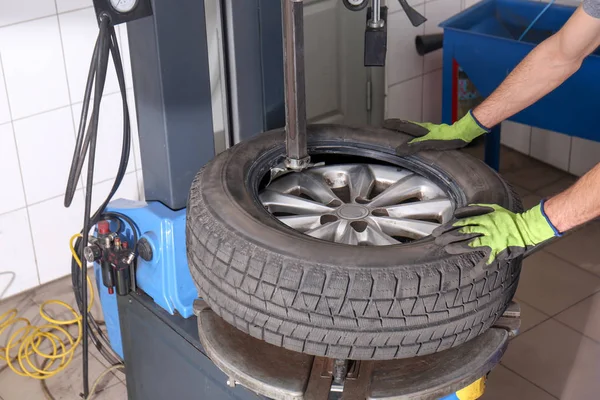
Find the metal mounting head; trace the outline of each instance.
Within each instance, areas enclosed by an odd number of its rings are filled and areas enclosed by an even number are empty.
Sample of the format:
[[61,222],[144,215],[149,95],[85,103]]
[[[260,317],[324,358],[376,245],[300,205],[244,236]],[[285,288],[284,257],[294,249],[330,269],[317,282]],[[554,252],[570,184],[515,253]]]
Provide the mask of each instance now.
[[306,156],[306,157],[300,159],[290,158],[289,157],[285,159],[285,167],[290,170],[297,171],[301,171],[309,167],[310,167],[310,156]]

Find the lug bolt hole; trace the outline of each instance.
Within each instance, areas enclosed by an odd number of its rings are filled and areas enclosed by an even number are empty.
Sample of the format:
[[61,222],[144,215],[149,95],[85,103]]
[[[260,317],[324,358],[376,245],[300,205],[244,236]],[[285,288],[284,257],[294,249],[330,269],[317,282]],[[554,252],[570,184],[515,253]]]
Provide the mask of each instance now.
[[389,216],[389,213],[384,209],[376,209],[371,212],[371,214],[374,216],[382,217]]
[[322,215],[320,219],[320,223],[323,225],[329,223],[337,221],[338,219],[339,218],[334,215]]
[[365,231],[367,229],[368,225],[365,221],[355,221],[351,223],[350,224],[350,225],[355,231],[360,233]]
[[328,205],[328,206],[333,207],[339,207],[343,205],[343,204],[344,203],[337,199],[333,199]]

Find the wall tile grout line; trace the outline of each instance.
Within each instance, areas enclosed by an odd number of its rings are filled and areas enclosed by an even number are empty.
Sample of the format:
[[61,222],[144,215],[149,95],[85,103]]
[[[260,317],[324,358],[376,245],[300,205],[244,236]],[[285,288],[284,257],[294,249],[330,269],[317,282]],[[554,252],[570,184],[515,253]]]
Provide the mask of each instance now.
[[[425,96],[424,92],[425,86],[424,84],[425,80],[425,56],[424,54],[421,58],[422,65],[421,74],[422,83],[421,88],[421,95],[422,99],[421,104],[421,122],[426,122],[424,121],[423,121],[425,105]],[[424,3],[423,4],[423,9],[424,15],[426,18],[427,12],[427,2],[426,2]],[[424,35],[426,31],[425,28],[426,20],[423,25],[422,34]]]
[[[25,116],[16,118],[11,121],[15,122],[20,121],[33,117],[41,115],[55,111],[61,110],[68,107],[72,107],[74,105],[78,105],[83,103],[81,102],[76,102],[74,103],[68,104],[61,106],[49,109],[31,114],[29,114]],[[108,96],[114,95],[119,93],[119,91],[111,91],[113,92],[108,92],[103,94],[103,98],[107,97]],[[10,122],[5,122],[7,123],[0,124],[0,125],[4,125]]]
[[[130,127],[130,131],[133,131],[131,128],[132,123],[131,112],[131,107],[129,107],[129,100],[128,91],[131,90],[127,86],[127,82],[125,70],[126,68],[124,61],[123,61],[125,57],[129,57],[131,55],[123,53],[123,45],[124,41],[123,29],[126,29],[126,24],[122,24],[117,26],[118,34],[119,42],[120,40],[119,50],[121,54],[122,62],[125,84],[125,93],[129,114]],[[138,162],[134,144],[133,132],[131,132],[131,146],[130,155],[133,154],[133,160],[134,166],[137,166]],[[135,95],[132,87],[131,91],[133,99],[135,103]],[[137,115],[135,121],[137,122]],[[141,163],[141,160],[138,161]],[[136,179],[137,181],[137,174]]]
[[[433,70],[426,73],[421,73],[417,75],[388,85],[388,89],[390,89],[394,87],[413,80],[421,77],[422,79],[426,75],[428,75],[439,71],[443,69],[444,68],[437,68]],[[425,62],[423,57],[423,68]]]
[[0,213],[0,217],[13,213],[19,211],[23,210],[27,208],[27,205],[20,207],[13,209]]
[[26,204],[25,208],[27,217],[31,243],[38,281],[38,285],[42,284],[41,283],[40,273],[39,271],[36,251],[31,221],[31,218],[27,204],[28,203],[21,163],[18,145],[12,112],[12,108],[10,103],[10,99],[8,96],[8,89],[7,82],[2,59],[2,55],[0,53],[0,70],[2,73],[7,99],[8,110],[11,121],[10,123],[11,125],[15,147],[22,187],[24,199]]
[[42,16],[33,18],[19,21],[3,25],[0,26],[0,29],[15,26],[21,24],[37,21],[42,19],[51,17],[56,15],[56,13],[51,13],[53,14],[49,14]]
[[58,12],[57,4],[55,2],[55,13],[37,17],[29,19],[22,20],[3,25],[0,25],[0,29],[2,28],[9,27],[25,23],[37,21],[42,19],[51,17],[57,15],[62,15],[75,12],[84,10],[86,9],[93,8],[93,6],[87,6],[74,9],[66,11]]
[[[553,317],[550,318],[550,319],[567,328],[575,333],[584,337],[590,340],[596,344],[600,346],[600,341],[591,337],[587,335],[583,332],[581,332],[576,329],[572,327]],[[562,312],[566,311],[567,310],[563,310]],[[590,296],[587,297],[589,298]]]
[[[29,203],[25,206],[10,210],[0,213],[0,216],[6,215],[14,212],[22,210],[26,208],[38,205],[48,201],[54,200],[58,198],[63,197],[65,193],[62,193],[57,195],[37,201]],[[115,177],[112,177],[107,179],[100,181],[94,183],[94,187],[95,186],[105,183],[114,181]],[[138,170],[134,170],[125,173],[125,176],[135,174],[142,169]],[[80,187],[82,188],[76,189],[76,192],[83,192],[84,187]],[[2,125],[8,125],[7,123]]]
[[[75,117],[73,109],[73,102],[71,94],[71,90],[69,81],[69,77],[66,58],[64,45],[64,41],[61,24],[60,17],[58,14],[58,7],[57,0],[54,0],[55,7],[57,14],[57,19],[60,41],[63,63],[64,70],[66,82],[69,102],[69,106],[71,117],[71,121],[73,128],[73,135],[76,144],[77,139],[78,127],[75,123]],[[84,177],[80,176],[80,180],[83,187],[83,178]]]

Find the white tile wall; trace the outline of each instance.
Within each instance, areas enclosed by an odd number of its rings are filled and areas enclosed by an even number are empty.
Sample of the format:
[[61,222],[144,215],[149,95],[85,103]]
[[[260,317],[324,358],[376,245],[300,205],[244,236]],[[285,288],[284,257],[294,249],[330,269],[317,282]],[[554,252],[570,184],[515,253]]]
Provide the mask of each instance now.
[[501,143],[518,151],[525,154],[530,154],[531,129],[530,126],[510,121],[504,121],[501,126]]
[[465,9],[470,7],[480,2],[482,0],[464,0],[464,7]]
[[441,123],[442,111],[442,69],[425,74],[423,77],[423,121],[427,121],[433,123]]
[[0,216],[0,253],[1,257],[0,266],[0,298],[5,298],[36,286],[39,284],[38,274],[33,247],[29,221],[26,208],[1,215]]
[[129,48],[129,42],[127,28],[126,24],[122,24],[117,27],[120,40],[119,44],[121,52],[126,85],[127,88],[133,88],[133,83],[131,67],[131,62]]
[[0,28],[0,48],[9,101],[13,119],[23,118],[38,113],[65,106],[69,104],[68,91],[57,16],[49,17]]
[[[97,154],[95,162],[94,183],[102,182],[108,179],[114,178],[116,175],[120,158],[120,151],[122,144],[122,133],[123,129],[122,110],[122,102],[120,93],[116,93],[103,96],[101,104],[100,119],[98,129]],[[77,103],[72,106],[75,126],[79,126],[79,121],[81,113],[82,103]],[[134,150],[131,153],[127,171],[130,172],[135,170]],[[87,162],[84,166],[85,171],[87,168]],[[84,180],[83,185],[87,184]]]
[[37,261],[37,266],[41,284],[57,279],[70,273],[71,261],[69,246],[69,238],[80,231],[82,227],[84,198],[81,189],[75,193],[71,208],[65,208],[63,204],[63,197],[58,197],[30,206],[29,211],[32,233]]
[[134,96],[134,93],[132,89],[129,89],[127,93],[128,102],[129,106],[129,110],[131,125],[131,132],[133,140],[132,154],[135,161],[135,169],[138,170],[142,168],[142,164],[140,150],[139,138],[137,120],[137,113]]
[[4,78],[2,64],[0,57],[0,124],[8,122],[11,120],[10,112],[8,100]]
[[[67,209],[63,205],[63,197],[75,140],[75,128],[78,124],[81,101],[95,39],[98,31],[91,0],[38,0],[16,1],[0,0],[0,115],[0,171],[0,186],[2,193],[0,200],[0,299],[68,274],[70,270],[69,238],[82,228],[84,194],[80,184],[71,207]],[[109,191],[116,172],[121,144],[122,125],[120,97],[117,93],[118,87],[112,65],[103,100],[98,142],[98,162],[96,166],[93,205],[97,206]],[[143,191],[140,167],[136,125],[131,127],[134,140],[128,172],[116,197],[138,199]],[[129,101],[132,111],[132,124],[136,124],[129,55],[123,54]],[[125,29],[118,27],[119,37],[123,40],[127,38]],[[121,51],[128,51],[128,46],[121,42]]]
[[[59,18],[62,36],[62,41],[64,48],[64,57],[69,78],[69,85],[71,100],[74,104],[83,100],[86,82],[92,54],[98,33],[98,29],[94,9],[92,8],[86,8],[81,10],[60,14]],[[118,83],[112,60],[109,64],[105,86],[104,93],[112,93],[118,91]]]
[[[425,34],[438,33],[442,32],[442,28],[438,26],[440,23],[461,11],[461,0],[437,0],[425,3],[425,15],[428,20],[425,23]],[[424,56],[424,72],[426,73],[441,68],[442,64],[443,50],[438,50]]]
[[422,120],[423,78],[421,76],[393,86],[388,89],[388,114],[387,118],[398,118],[407,120],[418,121]]
[[143,174],[141,169],[140,169],[136,171],[136,172],[138,184],[139,200],[141,201],[145,201],[144,183],[143,178]]
[[592,168],[598,163],[600,163],[600,143],[580,138],[572,138],[569,171],[574,174],[580,176],[584,174]]
[[[119,188],[113,197],[114,200],[119,199],[139,200],[139,190],[136,170],[125,175]],[[115,180],[111,179],[97,184],[93,186],[93,192],[92,209],[95,210],[98,208],[108,195],[113,185],[114,181]]]
[[0,126],[0,170],[2,173],[0,176],[0,184],[2,195],[0,195],[0,214],[3,214],[26,206],[20,169],[18,159],[17,150],[15,145],[12,124],[7,123]]
[[542,129],[534,128],[532,130],[530,155],[535,158],[563,170],[568,170],[569,166],[569,159],[571,143],[571,137],[563,134]]
[[[424,24],[419,27],[413,27],[405,13],[401,11],[389,15],[388,20],[388,42],[387,65],[387,82],[389,86],[422,75],[423,71],[423,57],[417,54],[415,47],[415,36],[424,34]],[[419,12],[424,14],[424,5],[414,7]]]
[[75,141],[70,107],[65,107],[60,109],[51,111],[15,121],[14,126],[16,141],[18,148],[27,202],[31,204],[64,194]]
[[36,0],[18,1],[2,0],[0,3],[0,8],[3,12],[0,12],[0,26],[8,25],[52,15],[56,12],[54,0]]
[[92,6],[93,4],[92,0],[56,0],[57,7],[59,13],[62,13],[79,9]]

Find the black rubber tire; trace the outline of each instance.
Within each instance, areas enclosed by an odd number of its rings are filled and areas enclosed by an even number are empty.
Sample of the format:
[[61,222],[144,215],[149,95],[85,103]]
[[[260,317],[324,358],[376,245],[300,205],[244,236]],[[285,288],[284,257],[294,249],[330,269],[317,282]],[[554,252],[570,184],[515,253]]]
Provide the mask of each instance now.
[[351,11],[359,11],[364,9],[369,4],[369,0],[363,0],[360,4],[356,5],[351,4],[348,0],[342,0],[343,3],[346,8]]
[[[488,330],[503,312],[515,293],[521,267],[521,259],[484,266],[485,255],[480,252],[463,255],[449,255],[430,238],[402,245],[371,247],[342,245],[313,238],[289,228],[270,215],[259,202],[256,193],[261,178],[285,156],[283,131],[271,131],[237,145],[218,156],[198,173],[191,188],[187,212],[187,248],[189,267],[200,294],[218,315],[248,334],[273,344],[297,351],[325,357],[363,360],[403,358],[437,352],[463,343]],[[309,150],[315,159],[320,154],[339,153],[367,157],[403,166],[434,180],[449,193],[457,207],[472,203],[495,203],[515,211],[522,211],[519,198],[496,173],[479,160],[457,151],[425,152],[406,158],[396,157],[394,147],[412,137],[392,130],[324,125],[309,126]]]

